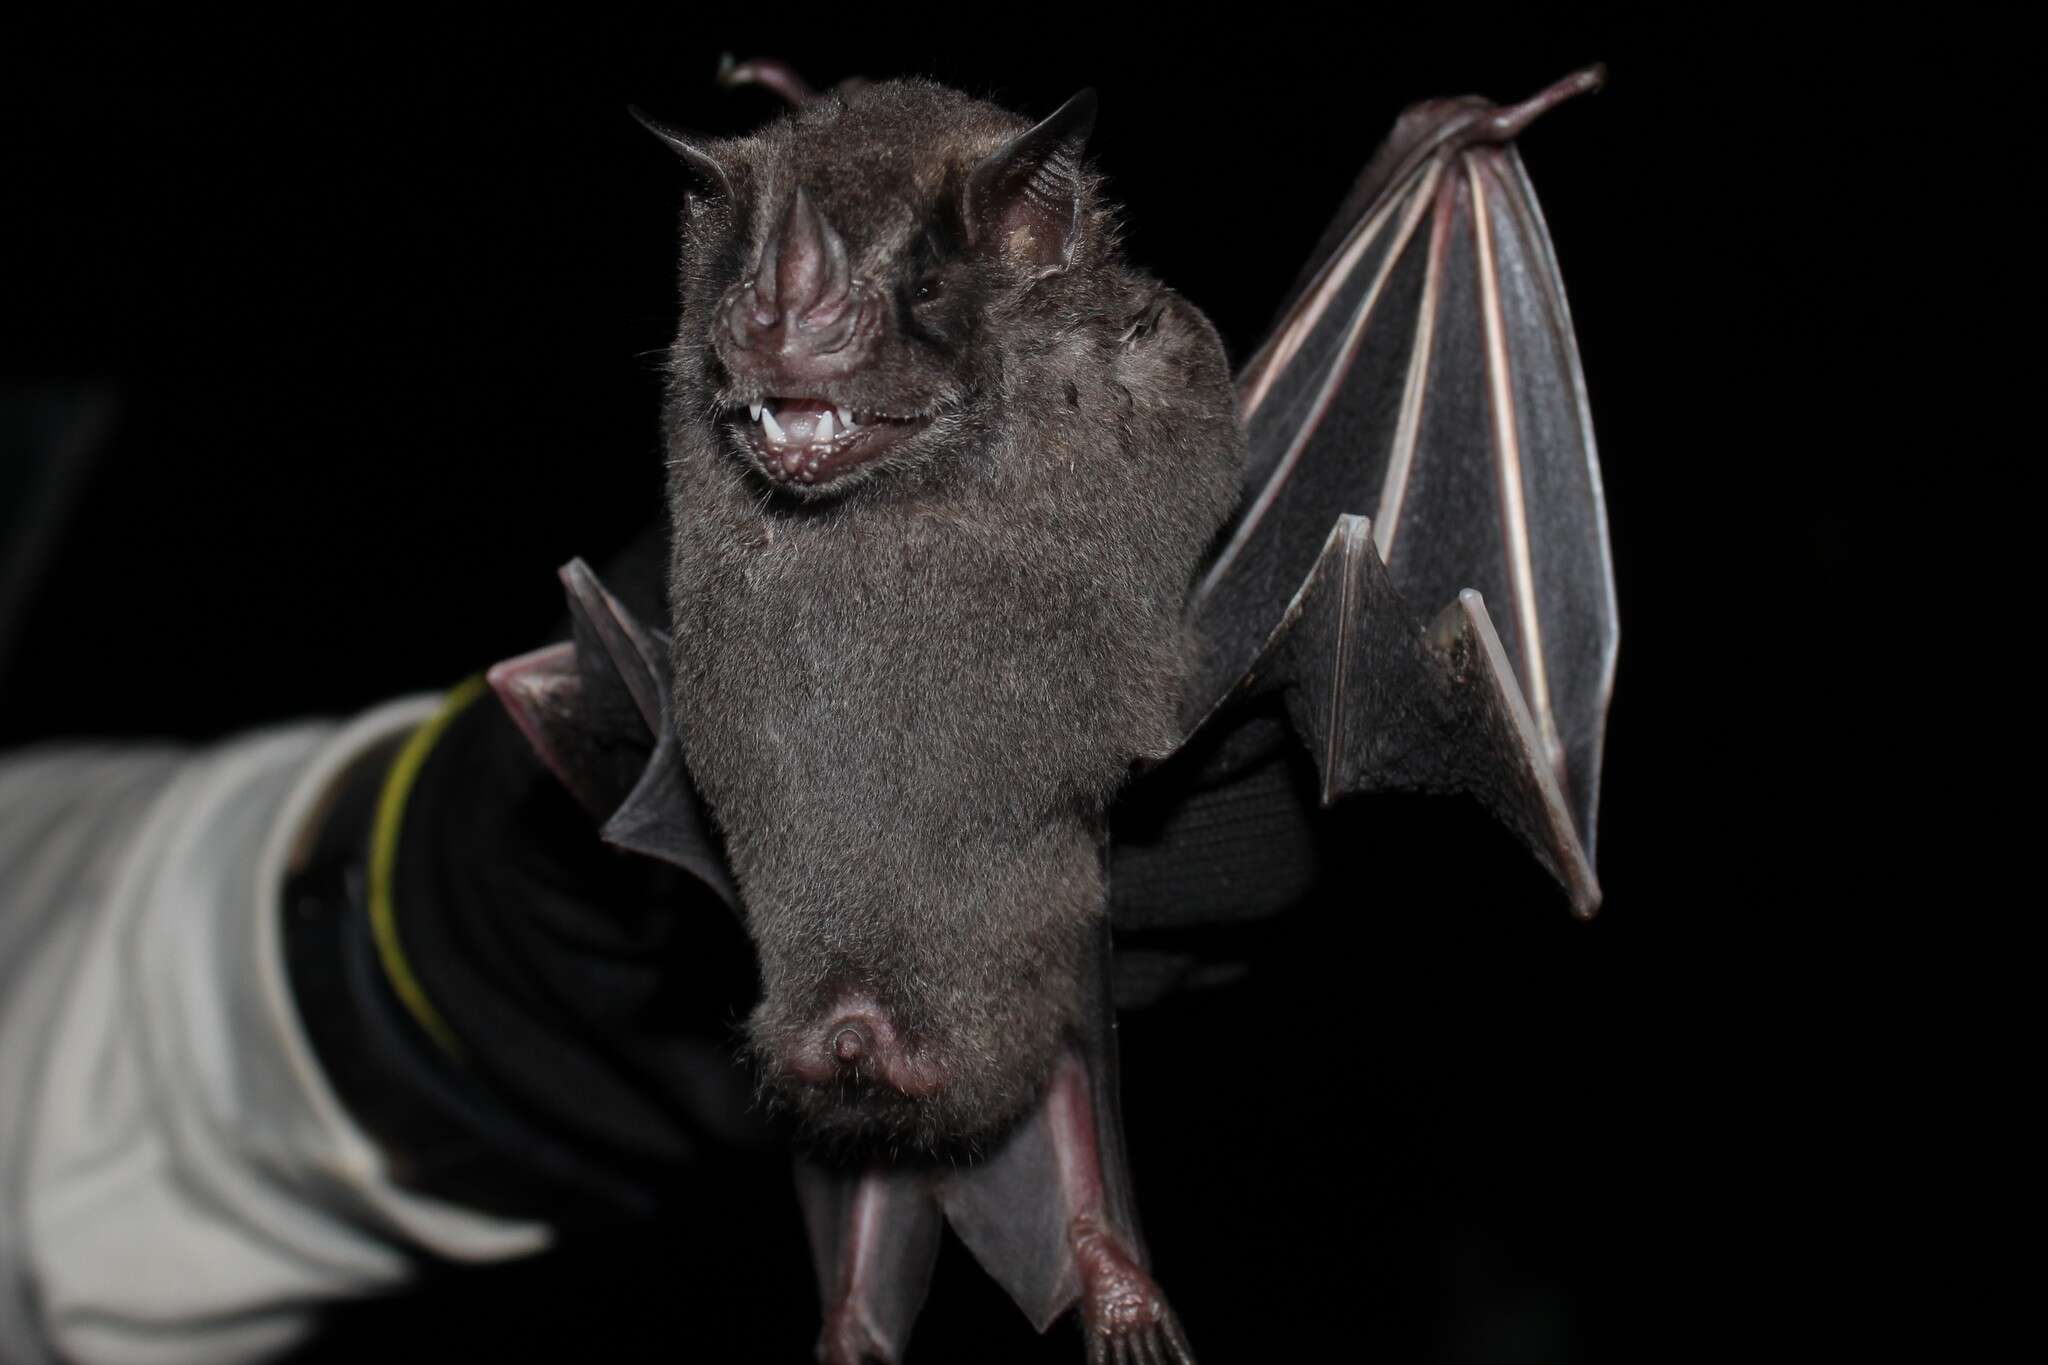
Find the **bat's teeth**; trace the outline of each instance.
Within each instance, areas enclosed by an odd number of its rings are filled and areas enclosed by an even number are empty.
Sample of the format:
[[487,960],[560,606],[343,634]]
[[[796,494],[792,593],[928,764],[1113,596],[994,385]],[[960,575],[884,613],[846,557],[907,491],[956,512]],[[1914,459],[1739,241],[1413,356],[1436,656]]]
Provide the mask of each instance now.
[[750,419],[756,422],[760,421],[763,411],[763,404],[759,402],[749,404]]
[[766,433],[770,441],[779,444],[785,441],[785,433],[781,427],[776,421],[773,413],[764,407],[761,411],[760,418]]
[[834,433],[834,414],[830,410],[820,415],[817,422],[814,440],[820,444],[827,443],[832,440]]
[[845,429],[850,430],[857,425],[853,414],[845,407],[841,406],[835,409],[840,426]]

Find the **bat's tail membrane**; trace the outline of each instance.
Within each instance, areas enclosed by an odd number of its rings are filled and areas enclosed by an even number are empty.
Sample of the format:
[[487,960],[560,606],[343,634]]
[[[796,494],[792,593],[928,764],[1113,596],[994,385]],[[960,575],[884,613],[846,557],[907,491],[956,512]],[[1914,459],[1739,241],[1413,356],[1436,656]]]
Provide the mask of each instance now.
[[[1602,81],[1592,67],[1511,108],[1471,98],[1415,105],[1363,174],[1267,341],[1238,379],[1250,454],[1247,499],[1190,606],[1206,655],[1188,699],[1188,719],[1199,720],[1244,680],[1305,587],[1340,516],[1367,518],[1388,587],[1419,616],[1476,597],[1527,721],[1534,754],[1568,815],[1567,832],[1590,882],[1603,736],[1618,636],[1607,528],[1592,426],[1572,326],[1549,234],[1512,140],[1539,115]],[[1309,686],[1306,678],[1260,672],[1265,685]],[[1578,903],[1585,895],[1566,868],[1547,857]]]

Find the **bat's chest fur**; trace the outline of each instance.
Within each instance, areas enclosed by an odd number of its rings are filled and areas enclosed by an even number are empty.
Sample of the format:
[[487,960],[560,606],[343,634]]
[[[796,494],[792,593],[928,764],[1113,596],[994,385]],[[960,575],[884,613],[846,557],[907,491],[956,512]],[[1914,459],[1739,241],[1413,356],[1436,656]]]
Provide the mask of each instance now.
[[1135,759],[1172,749],[1186,657],[1182,611],[1191,575],[1234,492],[1240,450],[1221,356],[1205,323],[1131,363],[1128,388],[1100,369],[1080,370],[1069,402],[1056,384],[1016,400],[994,446],[964,449],[923,481],[898,480],[825,507],[766,504],[723,449],[684,430],[671,501],[674,532],[670,597],[676,633],[676,706],[690,767],[722,828],[750,918],[767,935],[785,913],[807,938],[942,923],[959,928],[1019,913],[1018,901],[1068,900],[1064,913],[1083,922],[1101,907],[1098,858],[1103,808]]
[[1094,543],[1028,505],[1009,518],[869,506],[838,520],[782,526],[754,552],[705,567],[705,594],[679,613],[681,686],[695,692],[681,713],[692,765],[725,828],[749,901],[827,894],[837,903],[927,904],[971,894],[972,882],[1061,845],[1092,844],[1102,804],[1136,756],[1168,745],[1179,674],[1178,585],[1150,584],[1130,572],[1114,543]]

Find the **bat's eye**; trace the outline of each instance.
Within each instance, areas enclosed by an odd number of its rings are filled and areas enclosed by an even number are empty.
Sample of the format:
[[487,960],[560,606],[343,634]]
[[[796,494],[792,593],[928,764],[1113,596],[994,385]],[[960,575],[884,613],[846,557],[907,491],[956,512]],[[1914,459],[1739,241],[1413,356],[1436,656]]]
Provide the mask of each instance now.
[[943,281],[936,276],[926,276],[913,286],[911,296],[914,302],[922,303],[938,299],[944,292]]

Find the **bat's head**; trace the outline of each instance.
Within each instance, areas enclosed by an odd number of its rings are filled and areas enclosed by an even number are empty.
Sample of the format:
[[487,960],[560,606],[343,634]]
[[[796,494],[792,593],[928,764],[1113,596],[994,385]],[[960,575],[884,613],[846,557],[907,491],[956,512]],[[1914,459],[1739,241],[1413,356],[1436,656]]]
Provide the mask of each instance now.
[[868,83],[815,101],[749,137],[720,142],[694,141],[650,123],[693,167],[699,183],[686,214],[682,322],[673,356],[671,423],[695,423],[776,495],[829,499],[888,472],[961,456],[1001,422],[1004,378],[1048,349],[1043,338],[1081,312],[1116,243],[1081,151],[1094,114],[1093,92],[1083,92],[1038,125],[929,82]]

